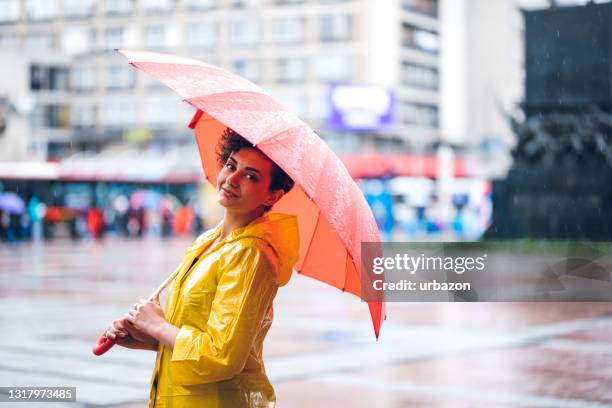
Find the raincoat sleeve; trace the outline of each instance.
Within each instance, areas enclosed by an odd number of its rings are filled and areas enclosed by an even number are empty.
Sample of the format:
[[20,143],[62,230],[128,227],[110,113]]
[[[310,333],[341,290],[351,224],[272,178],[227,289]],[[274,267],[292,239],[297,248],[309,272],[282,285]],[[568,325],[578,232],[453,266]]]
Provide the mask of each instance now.
[[277,290],[274,266],[266,255],[257,247],[243,247],[235,251],[231,251],[227,256],[223,270],[219,271],[217,289],[213,300],[209,317],[204,331],[188,325],[181,326],[176,338],[170,362],[173,382],[178,385],[185,386],[226,380],[241,372],[245,364],[260,324],[268,311]]

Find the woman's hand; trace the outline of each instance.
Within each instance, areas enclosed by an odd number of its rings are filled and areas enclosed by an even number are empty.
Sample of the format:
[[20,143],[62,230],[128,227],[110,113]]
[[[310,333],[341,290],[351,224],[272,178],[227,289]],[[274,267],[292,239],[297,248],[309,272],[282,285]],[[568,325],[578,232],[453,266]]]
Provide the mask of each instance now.
[[146,349],[155,351],[158,347],[158,343],[156,339],[147,335],[133,326],[124,318],[112,322],[111,326],[105,333],[106,337],[116,341],[116,344],[127,348],[136,349]]
[[173,350],[175,340],[179,331],[179,328],[169,323],[165,319],[164,314],[160,304],[159,296],[152,300],[141,299],[124,317],[128,323],[127,328],[131,326],[145,335]]
[[156,334],[161,327],[166,323],[165,317],[158,298],[152,300],[140,299],[124,317],[134,329],[151,338],[156,338]]

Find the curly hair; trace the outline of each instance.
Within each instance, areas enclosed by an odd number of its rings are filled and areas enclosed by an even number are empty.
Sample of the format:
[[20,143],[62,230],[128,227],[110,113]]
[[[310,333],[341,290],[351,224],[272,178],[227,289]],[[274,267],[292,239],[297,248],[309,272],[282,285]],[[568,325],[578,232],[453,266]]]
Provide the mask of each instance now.
[[[251,148],[256,150],[263,154],[259,149],[239,134],[230,128],[226,128],[226,129],[220,138],[216,148],[217,160],[219,166],[225,165],[231,154],[236,152],[245,147]],[[271,180],[269,190],[273,191],[281,189],[286,193],[290,191],[294,185],[294,181],[275,163],[272,160],[272,165]],[[266,211],[270,209],[270,208],[266,206]]]

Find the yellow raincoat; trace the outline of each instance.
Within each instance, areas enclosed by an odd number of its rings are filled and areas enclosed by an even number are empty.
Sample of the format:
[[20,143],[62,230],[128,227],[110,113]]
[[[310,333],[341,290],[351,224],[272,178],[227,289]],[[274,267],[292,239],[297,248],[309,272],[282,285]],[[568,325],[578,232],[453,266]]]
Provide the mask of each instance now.
[[281,214],[266,214],[246,226],[235,230],[212,248],[207,248],[220,234],[221,226],[205,232],[187,250],[165,307],[165,317],[168,322],[180,328],[173,350],[160,344],[152,378],[149,407],[161,408],[208,407],[238,408],[245,407],[273,407],[275,403],[274,391],[266,375],[262,358],[263,341],[272,323],[272,303],[278,288],[286,284],[298,259],[299,237],[296,216]]

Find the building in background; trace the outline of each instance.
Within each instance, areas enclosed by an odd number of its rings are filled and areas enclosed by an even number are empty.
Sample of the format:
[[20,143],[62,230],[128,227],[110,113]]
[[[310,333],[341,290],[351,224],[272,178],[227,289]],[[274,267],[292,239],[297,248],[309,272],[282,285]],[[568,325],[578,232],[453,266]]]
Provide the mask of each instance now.
[[442,51],[441,94],[441,137],[446,141],[459,146],[475,146],[488,139],[494,139],[507,144],[512,142],[510,124],[506,115],[513,112],[523,97],[524,74],[521,2],[514,0],[444,0],[441,21]]
[[72,139],[70,116],[72,100],[68,82],[69,78],[70,59],[62,55],[50,52],[30,52],[0,51],[0,57],[4,63],[0,65],[0,76],[2,83],[0,94],[4,126],[0,135],[0,160],[25,160],[34,153],[41,158],[45,158],[48,145],[54,143],[69,143]]
[[[133,141],[165,145],[181,144],[191,139],[185,125],[194,111],[159,83],[135,71],[113,50],[117,48],[136,48],[184,55],[222,66],[259,84],[276,96],[306,121],[335,148],[348,151],[434,142],[438,136],[439,29],[438,0],[158,0],[1,0],[0,5],[0,47],[20,53],[60,56],[67,59],[69,104],[62,108],[61,117],[67,118],[72,131],[69,137],[48,134],[48,147],[41,152],[50,157],[63,157],[76,150],[97,150],[109,143]],[[388,93],[376,109],[388,108],[387,101],[393,100],[393,115],[380,127],[370,125],[358,130],[340,127],[330,122],[333,100],[345,100],[331,97],[331,88],[333,84],[368,85],[351,91],[368,99],[360,90],[378,86],[377,95]],[[41,154],[30,141],[29,152]],[[1,81],[11,81],[4,75]]]

